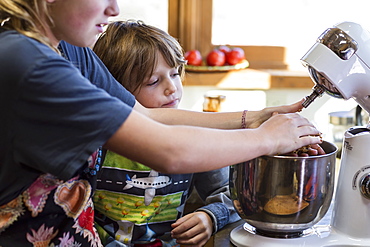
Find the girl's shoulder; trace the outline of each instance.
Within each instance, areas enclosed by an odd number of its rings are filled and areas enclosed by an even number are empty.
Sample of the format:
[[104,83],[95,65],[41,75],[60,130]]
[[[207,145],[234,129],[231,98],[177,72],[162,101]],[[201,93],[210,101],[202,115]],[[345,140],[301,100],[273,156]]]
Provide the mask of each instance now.
[[58,60],[63,63],[63,59],[57,52],[53,50],[48,46],[34,39],[21,34],[15,31],[5,31],[0,33],[0,73],[4,73],[9,75],[9,77],[20,75],[25,73],[36,66],[41,63],[48,63],[53,60]]
[[18,54],[23,56],[24,59],[35,54],[41,54],[51,56],[58,56],[58,54],[48,46],[32,38],[19,33],[13,30],[6,31],[0,32],[0,39],[1,43],[0,50],[1,54],[11,53],[16,55],[15,58],[19,58],[21,57],[16,57]]

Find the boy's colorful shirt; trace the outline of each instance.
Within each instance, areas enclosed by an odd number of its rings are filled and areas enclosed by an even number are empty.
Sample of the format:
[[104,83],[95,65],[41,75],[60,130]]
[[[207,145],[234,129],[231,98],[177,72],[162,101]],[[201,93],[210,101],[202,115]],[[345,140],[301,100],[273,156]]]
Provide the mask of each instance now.
[[[184,205],[188,195],[188,191],[191,184],[192,174],[171,174],[173,175],[162,174],[134,161],[125,158],[112,152],[108,151],[105,159],[103,168],[98,178],[97,190],[94,196],[95,214],[96,221],[108,234],[106,238],[114,239],[129,246],[133,242],[141,242],[150,241],[171,231],[171,224],[181,217],[184,209]],[[110,242],[103,236],[105,235],[102,231],[103,242]]]

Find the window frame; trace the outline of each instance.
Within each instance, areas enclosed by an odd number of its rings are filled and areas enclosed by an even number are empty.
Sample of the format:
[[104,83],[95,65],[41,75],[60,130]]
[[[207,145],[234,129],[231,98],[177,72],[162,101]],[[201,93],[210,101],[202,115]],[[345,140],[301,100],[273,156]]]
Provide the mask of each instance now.
[[212,36],[212,0],[169,0],[168,4],[169,8],[168,19],[168,32],[179,40],[185,51],[186,50],[196,49],[201,51],[208,52],[213,48],[211,40]]

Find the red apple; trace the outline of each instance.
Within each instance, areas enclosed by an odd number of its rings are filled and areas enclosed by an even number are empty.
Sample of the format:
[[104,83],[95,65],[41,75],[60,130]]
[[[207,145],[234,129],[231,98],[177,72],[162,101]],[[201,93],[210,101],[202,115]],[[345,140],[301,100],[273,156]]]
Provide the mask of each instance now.
[[225,55],[223,52],[217,49],[213,49],[207,56],[207,65],[212,66],[222,66],[224,65],[226,60]]
[[201,53],[197,50],[189,50],[191,51],[187,51],[184,56],[187,61],[187,63],[188,65],[199,66],[202,64],[202,58]]
[[239,63],[243,61],[245,58],[244,50],[238,47],[234,47],[236,48],[232,48],[226,55],[226,62],[230,65],[234,65]]

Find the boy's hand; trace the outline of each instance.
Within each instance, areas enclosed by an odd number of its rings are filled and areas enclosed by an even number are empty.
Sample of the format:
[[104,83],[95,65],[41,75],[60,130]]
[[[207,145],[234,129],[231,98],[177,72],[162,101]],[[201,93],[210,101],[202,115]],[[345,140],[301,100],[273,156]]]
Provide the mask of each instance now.
[[213,231],[213,225],[212,221],[210,217],[207,213],[203,212],[194,212],[183,217],[177,220],[172,226],[174,228],[171,232],[172,237],[177,240],[177,243],[187,245],[198,247],[204,246],[211,236]]

